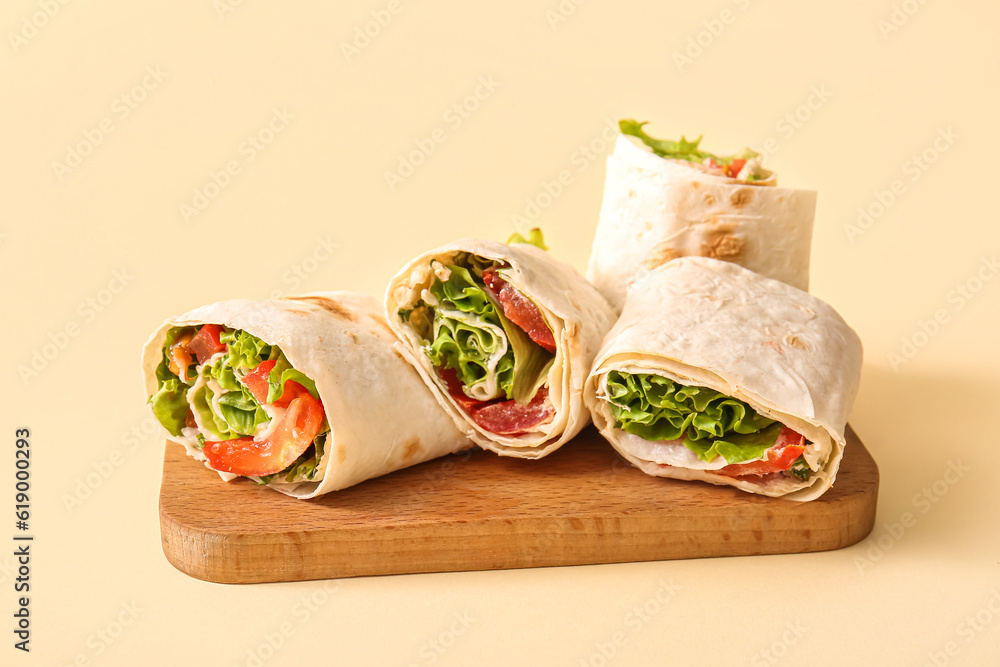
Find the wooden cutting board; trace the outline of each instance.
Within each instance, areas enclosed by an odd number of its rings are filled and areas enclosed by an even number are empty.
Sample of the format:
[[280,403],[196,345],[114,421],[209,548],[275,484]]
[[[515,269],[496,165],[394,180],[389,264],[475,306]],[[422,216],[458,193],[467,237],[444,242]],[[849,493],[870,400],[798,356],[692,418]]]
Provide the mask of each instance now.
[[818,551],[845,547],[864,539],[874,525],[879,477],[877,465],[849,426],[844,459],[835,486],[818,500],[802,503],[756,496],[727,487],[650,477],[629,466],[592,427],[555,453],[538,461],[511,459],[478,449],[427,462],[314,500],[296,500],[242,479],[227,483],[200,463],[186,456],[181,446],[167,442],[159,506],[163,552],[174,566],[193,577],[222,583],[247,583],[422,572],[459,571]]

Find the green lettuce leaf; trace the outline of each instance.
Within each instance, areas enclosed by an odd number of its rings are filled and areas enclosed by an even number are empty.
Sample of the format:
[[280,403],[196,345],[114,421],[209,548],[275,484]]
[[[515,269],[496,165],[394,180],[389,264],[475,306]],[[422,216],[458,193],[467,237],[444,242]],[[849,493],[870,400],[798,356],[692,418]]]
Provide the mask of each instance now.
[[204,365],[201,370],[202,375],[213,379],[224,389],[228,391],[238,391],[242,386],[236,376],[231,364],[231,357],[227,356],[222,356],[213,363]]
[[648,121],[640,122],[633,119],[621,119],[619,123],[620,131],[624,134],[636,137],[652,149],[655,154],[670,159],[679,159],[697,163],[701,163],[707,158],[713,159],[717,164],[724,165],[731,163],[734,159],[748,159],[759,156],[759,153],[747,148],[732,156],[720,156],[704,151],[699,148],[701,136],[693,141],[689,141],[682,136],[679,141],[656,139],[647,134],[642,128]]
[[[269,377],[269,403],[280,398],[285,382],[292,380],[304,386],[314,397],[319,398],[315,382],[299,371],[291,367],[281,350],[244,331],[224,329],[219,339],[228,345],[228,354],[200,367],[201,375],[216,382],[222,391],[217,410],[213,402],[216,393],[206,383],[193,393],[189,407],[187,396],[189,388],[168,368],[169,348],[181,335],[193,331],[195,327],[176,327],[168,331],[164,345],[164,356],[156,370],[159,388],[149,399],[155,416],[172,435],[181,435],[189,408],[195,412],[204,432],[197,434],[195,446],[202,449],[206,439],[225,440],[255,434],[259,426],[271,418],[238,378],[264,361],[272,358],[276,362]],[[316,474],[317,458],[322,456],[322,436],[317,438],[315,445],[284,471],[262,478],[265,482],[279,474],[285,474],[290,481],[294,478],[311,478]],[[326,425],[320,436],[330,431]]]
[[[436,280],[429,290],[439,303],[433,314],[433,341],[425,347],[425,352],[436,367],[444,366],[455,370],[463,385],[470,387],[489,378],[491,358],[504,344],[494,329],[475,325],[480,322],[502,327],[501,316],[483,288],[476,281],[468,269],[457,265],[448,265],[450,275],[446,281]],[[494,366],[498,386],[508,398],[512,397],[514,368],[514,350],[510,345]],[[455,310],[472,316],[462,319],[447,315],[443,310]]]
[[701,460],[708,462],[721,455],[730,464],[761,459],[767,450],[773,446],[777,439],[782,427],[778,422],[756,433],[746,434],[730,433],[720,439],[708,440],[692,440],[686,437],[683,444],[698,455]]
[[686,386],[656,374],[631,374],[612,370],[608,375],[607,386],[610,406],[618,428],[648,440],[674,440],[683,438],[683,444],[707,463],[720,455],[730,464],[759,459],[775,443],[782,425],[759,414],[746,403],[704,387]]
[[[471,386],[487,380],[489,376],[491,357],[503,346],[503,342],[494,330],[451,317],[436,310],[433,327],[434,340],[424,349],[435,367],[448,367],[456,371],[458,377],[465,386]],[[494,366],[498,386],[509,399],[512,395],[514,368],[514,353],[509,345],[507,350],[499,359]]]
[[228,344],[229,356],[229,365],[234,369],[248,368],[253,369],[263,361],[269,359],[272,352],[272,346],[252,335],[241,330],[231,331],[227,330],[220,334],[220,342]]
[[195,391],[192,398],[191,407],[197,414],[203,430],[207,432],[211,440],[217,441],[231,439],[239,436],[230,427],[225,418],[215,412],[212,407],[214,392],[206,384]]
[[276,363],[269,374],[269,388],[266,402],[272,403],[280,399],[284,391],[285,383],[289,380],[295,381],[307,389],[312,396],[318,400],[320,398],[314,381],[301,372],[293,368],[280,350],[275,347],[272,356]]
[[447,302],[453,308],[463,312],[472,313],[484,321],[495,325],[500,326],[499,317],[493,304],[486,293],[467,268],[456,265],[447,265],[450,275],[446,281],[436,280],[430,290],[433,296],[440,302]]
[[149,398],[149,402],[154,415],[171,435],[177,436],[181,435],[181,429],[184,427],[188,409],[188,404],[186,398],[187,387],[181,383],[178,377],[174,376],[166,381],[161,381],[159,390]]
[[[491,358],[505,345],[496,329],[478,324],[488,324],[501,328],[508,348],[494,365],[498,388],[508,400],[512,398],[522,405],[530,402],[547,377],[554,355],[533,341],[529,335],[505,316],[502,308],[485,289],[481,274],[490,265],[471,255],[456,256],[456,261],[465,261],[467,265],[447,265],[450,275],[446,281],[436,280],[430,290],[438,303],[432,314],[432,341],[424,348],[434,366],[453,368],[464,386],[468,387],[489,380]],[[469,316],[457,317],[452,313],[456,310]]]
[[803,481],[808,479],[812,473],[811,469],[803,456],[800,456],[793,464],[789,471],[798,478]]
[[271,419],[252,395],[245,388],[240,391],[230,391],[222,395],[219,400],[219,409],[223,418],[231,431],[240,435],[254,435],[258,425],[265,423]]
[[527,238],[521,234],[516,232],[508,238],[505,244],[520,243],[533,245],[545,251],[549,250],[544,241],[542,230],[537,227],[529,230]]
[[318,470],[318,464],[323,455],[326,437],[319,435],[315,440],[312,447],[308,449],[288,468],[285,474],[285,481],[289,482],[311,480],[314,478]]

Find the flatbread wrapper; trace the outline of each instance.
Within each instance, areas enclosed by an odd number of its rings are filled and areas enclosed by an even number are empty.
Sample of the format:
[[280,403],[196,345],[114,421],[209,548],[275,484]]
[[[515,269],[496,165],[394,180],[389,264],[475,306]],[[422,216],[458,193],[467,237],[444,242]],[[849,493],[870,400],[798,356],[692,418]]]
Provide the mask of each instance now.
[[[390,326],[402,342],[404,355],[419,371],[421,376],[458,427],[481,447],[506,456],[535,459],[548,455],[567,442],[589,423],[590,418],[582,399],[583,385],[601,341],[613,322],[614,314],[605,300],[574,268],[553,258],[550,254],[530,244],[520,243],[504,244],[487,240],[465,239],[422,254],[404,266],[389,284],[386,294],[386,313]],[[504,279],[538,306],[555,337],[556,355],[548,376],[548,396],[556,411],[552,420],[542,426],[542,432],[517,436],[504,436],[484,430],[460,409],[425,353],[419,335],[397,315],[399,310],[413,308],[420,300],[422,291],[428,289],[434,278],[432,259],[446,265],[459,252],[470,253],[486,259],[510,264]]]
[[637,278],[678,256],[704,256],[736,263],[763,275],[808,291],[811,237],[816,204],[816,191],[776,188],[776,175],[765,171],[766,179],[749,184],[737,179],[707,174],[685,161],[661,158],[627,135],[619,135],[612,154],[608,156],[604,195],[586,276],[619,312],[629,287]]
[[[142,354],[142,368],[147,396],[157,391],[156,367],[160,363],[166,332],[173,327],[212,323],[246,331],[269,344],[278,346],[293,366],[315,382],[331,432],[313,482],[286,483],[273,479],[268,486],[282,493],[299,498],[311,498],[441,456],[473,446],[438,405],[414,369],[399,354],[378,302],[369,296],[350,292],[323,292],[295,297],[267,300],[228,300],[201,307],[167,320],[149,339]],[[185,438],[166,435],[184,446],[189,455],[208,464],[205,455]],[[223,479],[230,480],[236,475],[219,472]]]
[[[859,386],[863,354],[861,340],[832,307],[812,295],[727,262],[706,258],[680,258],[656,269],[633,287],[620,318],[603,343],[584,391],[596,427],[626,460],[650,475],[730,485],[749,492],[801,501],[816,499],[834,483],[843,453],[846,423]],[[610,371],[657,374],[684,385],[704,386],[744,402],[761,414],[799,432],[812,444],[803,455],[815,471],[807,481],[782,476],[765,483],[714,474],[711,469],[725,465],[725,461],[704,463],[680,444],[665,446],[615,428],[615,421],[607,400],[606,377]]]

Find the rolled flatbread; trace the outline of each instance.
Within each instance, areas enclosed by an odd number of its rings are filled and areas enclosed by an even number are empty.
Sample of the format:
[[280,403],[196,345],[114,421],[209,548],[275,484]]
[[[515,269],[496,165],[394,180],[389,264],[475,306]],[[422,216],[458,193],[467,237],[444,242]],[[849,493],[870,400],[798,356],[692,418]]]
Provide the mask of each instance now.
[[347,292],[329,292],[270,300],[231,300],[204,306],[167,320],[149,339],[141,356],[145,387],[153,412],[173,440],[184,446],[188,454],[229,480],[242,475],[296,498],[311,498],[424,461],[473,446],[438,405],[414,369],[399,354],[378,302],[369,296]]
[[632,137],[620,134],[608,159],[604,195],[586,276],[619,312],[629,287],[637,277],[676,257],[703,256],[737,263],[756,272],[804,290],[808,290],[811,236],[816,203],[816,191],[776,188],[776,175],[763,169],[761,179],[752,182],[708,173],[702,165],[658,156]]
[[737,487],[748,492],[803,501],[817,498],[834,483],[845,445],[844,429],[859,385],[862,360],[861,340],[832,307],[810,294],[719,259],[680,257],[654,270],[632,288],[621,317],[604,341],[586,385],[584,397],[598,429],[623,457],[647,474]]
[[556,260],[546,252],[528,243],[505,244],[468,238],[425,253],[408,263],[390,282],[386,295],[387,321],[402,342],[404,355],[416,368],[460,429],[479,445],[502,455],[534,459],[547,455],[568,441],[590,421],[582,400],[583,383],[602,338],[612,324],[612,310],[596,290],[570,266]]

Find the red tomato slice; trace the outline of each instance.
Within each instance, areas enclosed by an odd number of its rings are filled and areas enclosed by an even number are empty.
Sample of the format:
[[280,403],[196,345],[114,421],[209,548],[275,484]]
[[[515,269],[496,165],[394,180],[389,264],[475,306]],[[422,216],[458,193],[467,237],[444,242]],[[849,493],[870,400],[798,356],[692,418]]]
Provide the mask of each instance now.
[[246,437],[223,441],[205,441],[204,451],[212,468],[216,470],[246,476],[259,476],[277,473],[291,465],[312,443],[322,427],[324,416],[322,404],[305,390],[292,400],[269,437],[260,440],[250,437]]
[[726,166],[726,173],[729,177],[736,178],[745,165],[746,163],[746,159],[736,159]]
[[281,396],[272,403],[274,405],[278,407],[286,407],[298,396],[304,393],[309,394],[308,390],[302,385],[289,379],[285,384]]
[[267,403],[267,399],[269,388],[269,374],[276,364],[276,360],[266,360],[261,363],[249,373],[243,377],[241,381],[259,403],[263,404]]
[[[257,401],[262,404],[266,404],[269,391],[269,376],[275,365],[276,360],[266,360],[242,378],[241,382],[245,385]],[[281,396],[270,404],[280,407],[287,407],[292,400],[302,393],[309,393],[305,387],[295,381],[287,380]]]
[[767,452],[767,456],[765,460],[729,465],[711,472],[728,476],[763,475],[789,470],[805,449],[805,438],[790,428],[783,427],[774,445]]
[[492,294],[501,304],[505,316],[526,333],[535,342],[550,352],[556,352],[556,346],[554,337],[538,307],[527,297],[500,277],[495,267],[490,267],[483,272],[483,280]]
[[204,364],[211,356],[226,349],[226,345],[219,340],[219,336],[223,330],[223,326],[212,324],[205,324],[198,332],[188,344],[187,349],[189,352],[194,353],[197,358],[199,363]]

